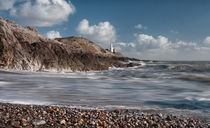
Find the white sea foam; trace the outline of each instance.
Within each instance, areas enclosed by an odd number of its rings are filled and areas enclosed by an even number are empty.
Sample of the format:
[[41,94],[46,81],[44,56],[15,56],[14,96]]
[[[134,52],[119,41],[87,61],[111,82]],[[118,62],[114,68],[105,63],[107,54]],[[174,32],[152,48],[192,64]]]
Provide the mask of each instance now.
[[141,61],[140,62],[141,66],[145,66],[147,64],[145,62]]
[[118,70],[125,70],[126,68],[114,67],[109,67],[108,71],[109,69],[109,71]]
[[210,96],[208,97],[187,97],[184,99],[191,101],[210,101]]
[[51,102],[44,102],[40,101],[28,100],[15,100],[17,99],[11,100],[6,100],[0,99],[0,102],[5,103],[17,104],[30,105],[50,105],[54,103]]
[[0,81],[0,86],[6,85],[10,83],[5,81]]

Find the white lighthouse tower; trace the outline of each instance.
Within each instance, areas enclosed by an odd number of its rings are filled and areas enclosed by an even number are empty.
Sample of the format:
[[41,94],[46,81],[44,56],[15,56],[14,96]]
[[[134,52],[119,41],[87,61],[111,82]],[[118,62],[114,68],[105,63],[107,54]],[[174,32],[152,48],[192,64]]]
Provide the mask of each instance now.
[[110,43],[110,51],[113,52],[114,52],[114,49],[112,43]]

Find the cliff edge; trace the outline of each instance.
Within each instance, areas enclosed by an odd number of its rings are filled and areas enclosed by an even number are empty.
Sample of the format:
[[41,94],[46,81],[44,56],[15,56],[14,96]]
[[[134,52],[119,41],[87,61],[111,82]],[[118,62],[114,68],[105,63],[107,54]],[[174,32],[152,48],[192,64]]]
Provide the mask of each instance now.
[[132,60],[138,61],[138,60],[125,57],[120,53],[113,53],[109,51],[104,49],[100,46],[93,42],[85,38],[81,37],[72,37],[52,39],[47,38],[43,36],[33,27],[28,27],[24,28],[12,21],[3,19],[4,18],[0,17],[0,68],[9,69],[25,70],[36,71],[79,71],[102,70],[106,70],[110,67],[126,67],[138,65],[136,64],[122,63],[127,61]]

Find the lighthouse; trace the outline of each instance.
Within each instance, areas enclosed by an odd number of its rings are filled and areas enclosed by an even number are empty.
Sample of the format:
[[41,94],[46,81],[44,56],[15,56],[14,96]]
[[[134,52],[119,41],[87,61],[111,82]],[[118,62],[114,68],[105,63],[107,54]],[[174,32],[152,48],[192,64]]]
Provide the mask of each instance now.
[[110,43],[110,51],[113,52],[114,52],[114,49],[112,43]]

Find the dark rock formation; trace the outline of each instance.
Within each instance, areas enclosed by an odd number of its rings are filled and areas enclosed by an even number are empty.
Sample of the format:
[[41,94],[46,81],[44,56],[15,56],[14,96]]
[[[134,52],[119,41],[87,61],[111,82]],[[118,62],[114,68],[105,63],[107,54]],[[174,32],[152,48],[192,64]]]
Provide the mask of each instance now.
[[24,28],[12,21],[6,20],[0,17],[0,68],[11,69],[25,70],[36,71],[78,71],[101,70],[107,70],[108,68],[113,66],[118,67],[128,67],[134,64],[121,63],[126,61],[133,60],[138,61],[138,60],[125,57],[120,53],[112,53],[104,49],[98,45],[82,37],[76,37],[60,38],[53,40],[47,38],[43,36],[33,27],[28,27]]

